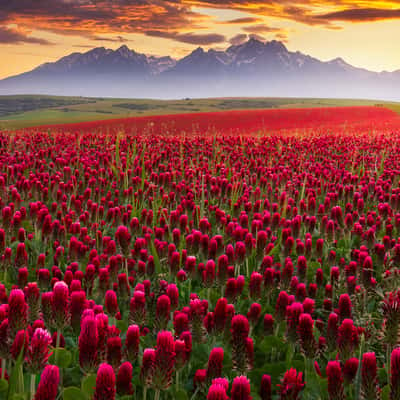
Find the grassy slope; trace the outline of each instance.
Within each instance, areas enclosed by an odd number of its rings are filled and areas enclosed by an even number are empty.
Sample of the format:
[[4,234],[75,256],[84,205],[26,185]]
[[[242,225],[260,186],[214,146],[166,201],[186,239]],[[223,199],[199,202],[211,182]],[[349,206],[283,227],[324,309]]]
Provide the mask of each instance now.
[[[69,98],[52,96],[0,96],[0,104],[6,104],[7,114],[0,116],[0,129],[10,129],[49,124],[87,121],[114,118],[120,118],[149,115],[219,111],[238,109],[291,108],[367,105],[381,105],[391,108],[400,113],[400,103],[392,103],[369,100],[334,99],[277,98],[223,98],[201,99],[169,100],[130,99],[86,98],[73,97]],[[32,101],[31,110],[17,113],[9,112],[15,102],[22,103],[26,104]],[[45,107],[48,103],[51,107]]]

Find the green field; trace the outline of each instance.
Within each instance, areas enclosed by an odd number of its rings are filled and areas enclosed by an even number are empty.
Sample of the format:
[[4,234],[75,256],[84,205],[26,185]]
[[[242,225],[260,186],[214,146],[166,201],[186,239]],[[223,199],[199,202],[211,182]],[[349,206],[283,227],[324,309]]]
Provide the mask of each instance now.
[[51,124],[90,121],[96,120],[151,115],[220,111],[246,109],[291,108],[345,106],[370,105],[376,105],[388,107],[400,113],[400,103],[382,102],[374,100],[328,99],[292,98],[221,98],[199,99],[165,100],[96,98],[22,95],[20,96],[0,96],[0,129],[5,130],[22,128],[47,124]]

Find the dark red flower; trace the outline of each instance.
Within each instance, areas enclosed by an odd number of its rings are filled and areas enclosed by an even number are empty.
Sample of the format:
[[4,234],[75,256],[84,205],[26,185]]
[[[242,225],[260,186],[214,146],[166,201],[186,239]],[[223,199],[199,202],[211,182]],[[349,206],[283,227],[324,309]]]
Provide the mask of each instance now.
[[223,348],[222,348],[217,347],[212,349],[209,357],[208,362],[206,373],[206,377],[209,382],[210,382],[215,378],[221,377],[222,375],[223,362],[224,356],[224,352]]
[[305,385],[303,381],[303,375],[301,372],[297,373],[296,369],[292,368],[285,372],[284,376],[279,385],[277,385],[279,390],[280,400],[297,400],[300,398],[300,394],[303,389]]
[[391,352],[390,377],[390,400],[400,400],[400,348],[396,348]]
[[129,326],[126,334],[125,349],[125,353],[127,360],[131,362],[132,363],[136,360],[139,352],[140,336],[140,330],[139,326],[135,325],[130,325],[132,326]]
[[104,363],[99,366],[96,378],[96,382],[95,391],[93,396],[93,400],[114,400],[116,395],[116,380],[114,371],[111,365]]
[[81,326],[81,331],[78,344],[79,348],[79,360],[81,368],[86,372],[90,372],[94,370],[98,363],[98,347],[99,339],[97,323],[95,317],[88,315],[82,319]]
[[24,330],[27,326],[28,312],[28,308],[23,291],[19,289],[13,289],[10,293],[8,300],[9,311],[8,313],[9,327],[12,338],[19,330]]
[[344,400],[343,377],[341,367],[339,361],[329,361],[326,368],[326,372],[328,381],[328,390],[329,400]]
[[363,355],[361,367],[361,394],[364,399],[370,399],[372,400],[379,399],[380,395],[380,389],[378,383],[378,377],[377,373],[378,371],[377,366],[377,362],[376,358],[375,353],[371,352]]
[[172,383],[172,375],[174,370],[175,360],[175,353],[174,351],[175,347],[173,338],[172,334],[168,331],[160,331],[157,336],[157,341],[155,361],[155,365],[153,377],[152,385],[155,389],[164,390],[168,388]]
[[55,400],[57,397],[58,387],[60,378],[59,373],[59,368],[54,365],[47,365],[42,372],[40,381],[35,394],[34,400]]
[[271,376],[266,374],[265,373],[262,377],[261,382],[259,393],[261,400],[271,400],[272,398],[272,393]]
[[130,362],[123,362],[119,368],[116,381],[116,388],[118,395],[122,396],[127,395],[132,395],[133,391],[132,377],[133,373],[133,368]]

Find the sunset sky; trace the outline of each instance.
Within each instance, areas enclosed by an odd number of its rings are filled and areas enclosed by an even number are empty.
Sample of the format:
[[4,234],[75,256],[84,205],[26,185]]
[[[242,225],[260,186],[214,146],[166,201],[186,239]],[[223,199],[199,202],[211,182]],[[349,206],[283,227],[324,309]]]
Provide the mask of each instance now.
[[278,39],[284,42],[289,50],[298,50],[324,60],[340,57],[351,64],[377,71],[386,70],[391,71],[400,69],[400,0],[384,1],[356,0],[322,0],[318,1],[304,0],[287,1],[205,0],[157,0],[153,1],[139,0],[0,0],[0,49],[1,53],[0,78],[29,70],[44,62],[53,61],[72,52],[84,52],[94,47],[104,46],[115,49],[123,44],[144,54],[183,56],[197,47],[225,49],[232,43],[239,43],[254,35],[264,40]]

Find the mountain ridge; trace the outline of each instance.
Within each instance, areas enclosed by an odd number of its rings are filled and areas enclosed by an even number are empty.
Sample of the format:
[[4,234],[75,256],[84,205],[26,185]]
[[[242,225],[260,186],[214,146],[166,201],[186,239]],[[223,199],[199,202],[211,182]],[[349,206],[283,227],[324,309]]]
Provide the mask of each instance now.
[[33,70],[0,80],[0,94],[25,94],[29,93],[67,95],[102,96],[175,98],[182,97],[247,96],[287,96],[326,97],[358,97],[388,99],[400,99],[400,70],[376,72],[353,66],[340,57],[327,61],[323,61],[299,51],[289,51],[282,42],[275,40],[265,42],[252,38],[242,44],[228,46],[225,50],[205,49],[199,47],[180,59],[175,59],[168,55],[164,56],[145,55],[123,45],[115,50],[98,47],[82,53],[74,52],[55,61],[42,64]]

